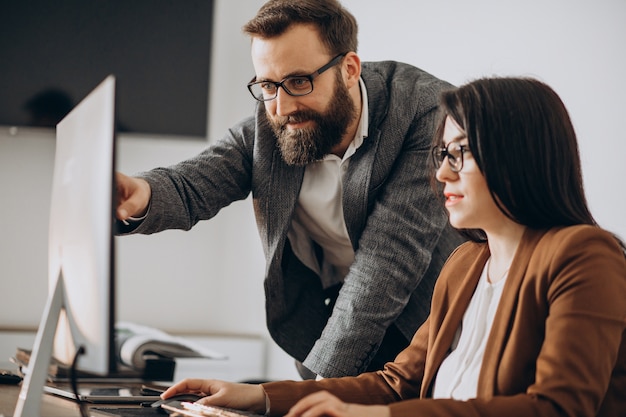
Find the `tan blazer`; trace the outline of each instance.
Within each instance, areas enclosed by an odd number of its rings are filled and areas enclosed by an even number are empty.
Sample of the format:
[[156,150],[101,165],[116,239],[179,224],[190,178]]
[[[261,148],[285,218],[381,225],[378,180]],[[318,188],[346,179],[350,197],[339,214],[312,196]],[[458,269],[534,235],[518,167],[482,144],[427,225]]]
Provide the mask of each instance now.
[[461,246],[453,253],[442,270],[434,292],[430,317],[414,336],[410,346],[382,371],[346,378],[296,382],[277,382],[263,385],[269,398],[271,415],[282,415],[299,398],[311,392],[327,389],[345,401],[369,404],[390,404],[391,416],[480,416],[491,417],[581,416],[626,417],[626,257],[611,234],[593,226],[573,226],[545,231],[527,231],[523,237],[510,269],[486,348],[482,369],[479,377],[477,399],[466,401],[429,398],[437,371],[447,354],[489,255],[487,244],[468,243]]

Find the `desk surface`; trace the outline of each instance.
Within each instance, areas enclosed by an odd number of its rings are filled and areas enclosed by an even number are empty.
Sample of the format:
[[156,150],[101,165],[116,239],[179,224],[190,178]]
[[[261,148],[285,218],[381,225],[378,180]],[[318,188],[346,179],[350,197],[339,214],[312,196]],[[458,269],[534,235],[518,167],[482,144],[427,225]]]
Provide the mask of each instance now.
[[[78,407],[73,401],[52,395],[46,394],[42,394],[40,409],[40,417],[80,417],[80,413]],[[0,417],[12,417],[14,413],[21,387],[20,385],[0,385]],[[128,407],[131,405],[125,404],[116,405],[112,404],[101,404],[95,405],[94,403],[94,407]]]
[[[80,417],[80,413],[76,404],[71,401],[60,398],[51,395],[42,394],[41,407],[41,417]],[[9,417],[13,416],[17,402],[21,387],[20,385],[0,385],[0,416]]]

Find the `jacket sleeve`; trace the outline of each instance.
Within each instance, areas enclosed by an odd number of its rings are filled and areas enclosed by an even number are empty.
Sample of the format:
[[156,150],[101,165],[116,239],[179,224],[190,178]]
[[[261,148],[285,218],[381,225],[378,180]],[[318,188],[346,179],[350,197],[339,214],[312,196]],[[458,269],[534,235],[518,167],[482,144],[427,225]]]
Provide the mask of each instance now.
[[254,119],[247,119],[230,129],[222,139],[196,156],[169,167],[157,168],[137,175],[150,183],[152,194],[148,215],[132,233],[150,234],[170,229],[190,230],[198,221],[212,218],[224,207],[235,201],[245,199],[250,192],[252,171],[252,138],[254,134]]
[[394,403],[405,398],[415,398],[419,395],[427,349],[429,324],[427,320],[416,333],[407,349],[400,353],[394,363],[388,363],[383,371],[364,373],[356,377],[329,378],[318,381],[281,381],[268,383],[262,385],[269,400],[271,416],[283,416],[300,399],[309,394],[323,390],[327,390],[340,398],[343,402],[374,405]]

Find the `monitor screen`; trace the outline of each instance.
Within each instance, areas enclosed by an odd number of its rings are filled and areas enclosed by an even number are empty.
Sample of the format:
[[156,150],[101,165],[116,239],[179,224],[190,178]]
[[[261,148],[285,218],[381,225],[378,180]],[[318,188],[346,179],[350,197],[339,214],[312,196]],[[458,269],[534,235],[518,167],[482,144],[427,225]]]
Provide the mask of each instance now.
[[66,319],[69,323],[61,323],[58,330],[53,355],[61,361],[70,365],[77,349],[71,342],[86,348],[78,363],[81,369],[101,374],[110,373],[115,365],[113,336],[114,320],[113,286],[114,244],[113,233],[114,211],[113,203],[115,127],[115,77],[109,76],[57,125],[57,137],[52,188],[49,227],[49,281],[51,294],[59,276],[64,278]]
[[53,355],[59,360],[79,370],[102,375],[112,374],[116,370],[115,339],[114,240],[113,236],[115,188],[115,100],[116,79],[109,75],[58,124],[53,176],[49,225],[49,266],[48,277],[49,293],[16,409],[15,417],[37,415],[50,360]]
[[1,73],[0,82],[0,125],[11,127],[53,127],[108,74],[115,74],[120,94],[118,98],[119,131],[129,135],[171,136],[185,138],[206,138],[208,112],[213,0],[61,0],[3,1],[2,13],[6,18],[0,26]]

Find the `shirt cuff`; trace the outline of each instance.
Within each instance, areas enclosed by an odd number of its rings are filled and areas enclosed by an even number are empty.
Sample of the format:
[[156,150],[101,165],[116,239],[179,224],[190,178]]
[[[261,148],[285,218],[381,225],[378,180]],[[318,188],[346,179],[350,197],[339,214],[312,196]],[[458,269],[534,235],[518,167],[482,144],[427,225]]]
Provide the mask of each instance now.
[[265,406],[266,404],[265,414],[263,415],[268,416],[269,416],[270,410],[270,401],[269,397],[265,391],[266,390],[263,390],[265,395]]
[[143,221],[148,215],[151,206],[151,202],[150,202],[146,211],[144,215],[139,217],[131,216],[126,219],[121,221],[127,226],[131,224],[129,223],[134,223]]

